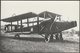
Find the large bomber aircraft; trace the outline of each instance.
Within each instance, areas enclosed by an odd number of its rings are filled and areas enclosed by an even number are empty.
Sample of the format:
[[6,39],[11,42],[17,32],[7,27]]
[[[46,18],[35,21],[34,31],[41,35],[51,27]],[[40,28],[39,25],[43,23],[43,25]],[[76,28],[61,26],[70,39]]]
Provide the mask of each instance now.
[[[51,40],[52,39],[53,41],[53,35],[55,35],[55,38],[58,40],[63,40],[62,33],[62,31],[72,28],[77,26],[77,25],[76,21],[70,21],[72,22],[64,21],[65,22],[61,21],[61,15],[46,11],[42,12],[39,14],[38,15],[32,12],[27,13],[15,16],[3,19],[0,20],[3,21],[7,23],[8,22],[12,24],[5,25],[5,28],[4,28],[6,32],[4,33],[13,33],[14,32],[15,33],[15,37],[19,37],[20,39],[20,36],[18,35],[25,34],[32,34],[36,33],[42,35],[40,36],[44,37],[45,41],[47,42]],[[35,21],[30,22],[30,20],[28,19],[33,18],[35,17],[38,19]],[[16,24],[13,24],[13,22],[17,22],[17,26]],[[44,18],[44,20],[40,20],[40,18]],[[25,18],[26,22],[21,21],[24,20]],[[26,24],[26,26],[25,28],[23,24]],[[31,22],[33,25],[31,26],[30,27]],[[59,20],[58,22],[56,21]],[[36,25],[34,25],[35,24],[36,22]]]

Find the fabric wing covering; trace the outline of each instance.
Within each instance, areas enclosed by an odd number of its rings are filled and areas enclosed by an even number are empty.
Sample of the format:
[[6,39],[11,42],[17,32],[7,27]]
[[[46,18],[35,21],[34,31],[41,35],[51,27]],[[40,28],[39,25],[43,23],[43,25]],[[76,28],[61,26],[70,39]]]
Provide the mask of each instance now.
[[[24,22],[23,24],[31,23],[35,23],[38,22],[38,21],[33,21],[31,22]],[[43,20],[39,20],[39,21],[40,22],[44,21]]]
[[30,12],[25,14],[24,14],[11,17],[4,19],[0,20],[6,22],[11,22],[18,21],[24,19],[35,17],[38,15],[32,12]]
[[50,12],[46,11],[42,12],[39,14],[39,18],[40,17],[47,19],[45,18],[51,18],[55,19],[56,16],[61,16],[61,15]]
[[39,16],[39,17],[47,19],[47,18],[51,18],[55,19],[56,15],[57,17],[61,16],[61,15],[50,12],[46,11],[42,12],[39,14],[38,15],[32,12],[30,12],[28,13],[15,16],[4,19],[0,20],[6,22],[11,22],[18,21],[24,19],[35,17]]

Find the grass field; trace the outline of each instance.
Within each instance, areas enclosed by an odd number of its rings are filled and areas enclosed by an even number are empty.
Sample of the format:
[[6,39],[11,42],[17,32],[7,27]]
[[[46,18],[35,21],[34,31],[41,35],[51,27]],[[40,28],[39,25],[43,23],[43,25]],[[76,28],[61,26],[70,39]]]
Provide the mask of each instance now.
[[12,52],[10,53],[15,52],[23,52],[21,53],[26,52],[74,52],[78,53],[79,51],[79,37],[75,36],[77,35],[73,36],[69,36],[69,34],[63,34],[64,40],[65,41],[59,41],[53,40],[52,42],[46,43],[45,44],[44,39],[37,34],[31,34],[30,36],[24,35],[22,36],[21,34],[21,38],[16,38],[12,35],[8,34],[5,34],[4,37],[0,37],[1,44],[0,48],[3,52],[7,53],[8,52]]

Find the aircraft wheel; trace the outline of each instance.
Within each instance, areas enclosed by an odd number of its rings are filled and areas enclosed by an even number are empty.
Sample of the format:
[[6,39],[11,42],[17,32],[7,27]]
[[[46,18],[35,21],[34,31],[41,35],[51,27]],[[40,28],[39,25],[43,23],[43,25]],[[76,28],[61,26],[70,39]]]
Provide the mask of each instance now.
[[15,37],[20,38],[20,35],[18,34],[16,34]]
[[48,43],[50,39],[50,38],[49,34],[45,34],[45,42]]
[[59,40],[59,35],[58,32],[55,36],[56,40]]
[[60,34],[60,40],[63,40],[62,33],[61,31]]
[[50,39],[50,41],[53,41],[53,34],[51,34]]

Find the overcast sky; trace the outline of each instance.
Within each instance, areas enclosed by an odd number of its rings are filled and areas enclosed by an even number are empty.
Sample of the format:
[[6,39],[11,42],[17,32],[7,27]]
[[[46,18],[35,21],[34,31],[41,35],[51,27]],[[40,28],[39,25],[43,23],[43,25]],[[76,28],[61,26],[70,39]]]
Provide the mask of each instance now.
[[[17,15],[25,13],[32,12],[39,14],[39,13],[44,11],[48,11],[62,15],[62,19],[65,20],[76,20],[78,24],[77,27],[75,27],[77,31],[79,27],[79,1],[1,1],[1,19],[8,18],[6,17],[10,17],[15,13]],[[2,23],[3,23],[3,22],[2,21]]]

